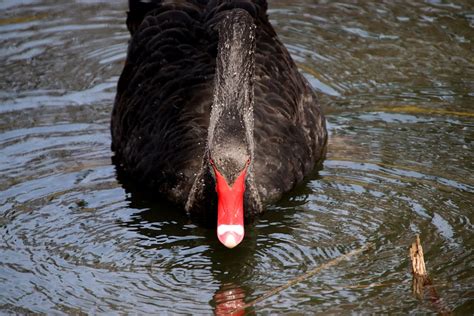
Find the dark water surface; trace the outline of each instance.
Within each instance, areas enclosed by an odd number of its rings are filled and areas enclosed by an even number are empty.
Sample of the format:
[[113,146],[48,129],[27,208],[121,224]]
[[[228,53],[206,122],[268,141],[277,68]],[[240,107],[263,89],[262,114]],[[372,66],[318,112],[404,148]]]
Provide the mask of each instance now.
[[399,313],[436,311],[429,300],[417,300],[411,293],[408,247],[418,232],[422,237],[428,269],[446,306],[462,315],[474,312],[474,5],[472,1],[270,1],[270,18],[304,74],[319,93],[326,111],[331,136],[328,157],[323,170],[275,205],[249,231],[243,244],[232,251],[222,248],[213,232],[190,224],[184,214],[168,206],[151,204],[123,191],[111,162],[109,123],[115,88],[125,57],[128,34],[124,24],[126,1],[4,1],[0,4],[0,312],[86,313],[178,313],[209,314],[226,309],[222,302],[237,305],[249,301],[319,265],[372,241],[373,247],[257,304],[252,310],[261,313],[312,312],[347,313],[351,311]]

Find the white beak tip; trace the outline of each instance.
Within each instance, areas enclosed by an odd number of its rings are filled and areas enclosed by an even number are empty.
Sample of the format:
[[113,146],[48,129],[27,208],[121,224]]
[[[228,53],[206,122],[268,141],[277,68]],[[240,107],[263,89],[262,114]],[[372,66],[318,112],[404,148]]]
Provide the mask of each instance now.
[[244,230],[242,225],[219,225],[217,233],[219,241],[225,246],[230,249],[234,248],[235,247],[239,244],[240,244],[243,239],[244,235]]

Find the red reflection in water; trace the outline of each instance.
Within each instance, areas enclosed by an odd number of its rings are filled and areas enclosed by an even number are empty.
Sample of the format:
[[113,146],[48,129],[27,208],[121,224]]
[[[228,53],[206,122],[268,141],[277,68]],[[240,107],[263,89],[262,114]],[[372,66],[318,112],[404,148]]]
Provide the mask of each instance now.
[[241,288],[233,284],[223,284],[220,288],[214,295],[214,300],[216,304],[215,311],[215,315],[232,315],[236,316],[245,314],[245,309],[239,309],[245,305],[244,298],[245,300],[245,291]]

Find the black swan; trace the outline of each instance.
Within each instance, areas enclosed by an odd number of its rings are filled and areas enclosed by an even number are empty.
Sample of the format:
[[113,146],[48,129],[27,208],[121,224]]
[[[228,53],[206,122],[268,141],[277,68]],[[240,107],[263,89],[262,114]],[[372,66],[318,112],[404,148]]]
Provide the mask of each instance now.
[[326,152],[327,136],[325,120],[314,93],[276,34],[268,19],[266,0],[240,0],[136,1],[130,0],[126,26],[131,34],[126,62],[118,83],[111,124],[112,148],[118,171],[141,189],[151,192],[183,207],[193,219],[205,224],[216,225],[218,238],[229,249],[243,241],[244,225],[264,210],[265,203],[275,201],[301,181],[323,161]]

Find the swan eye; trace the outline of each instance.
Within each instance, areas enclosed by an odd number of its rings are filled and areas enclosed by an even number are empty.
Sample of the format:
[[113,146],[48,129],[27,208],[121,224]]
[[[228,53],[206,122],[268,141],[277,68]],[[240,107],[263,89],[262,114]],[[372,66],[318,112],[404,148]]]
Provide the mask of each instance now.
[[214,171],[214,172],[219,171],[219,169],[216,164],[214,160],[215,159],[210,158],[209,161],[209,162],[211,166]]
[[[211,158],[210,157],[209,162],[212,167],[217,169],[217,166],[215,161],[213,161],[215,160]],[[217,163],[218,163],[220,162],[218,158]]]

